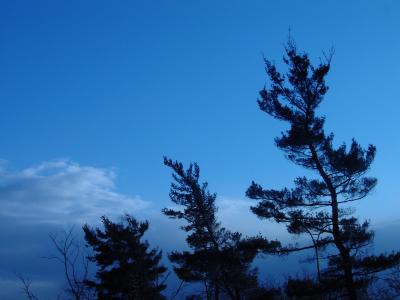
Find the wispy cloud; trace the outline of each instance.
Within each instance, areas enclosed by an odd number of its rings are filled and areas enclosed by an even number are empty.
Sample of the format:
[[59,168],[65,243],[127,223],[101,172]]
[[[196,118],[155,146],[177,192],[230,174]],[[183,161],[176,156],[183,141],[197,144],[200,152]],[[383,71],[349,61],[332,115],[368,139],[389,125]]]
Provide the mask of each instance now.
[[69,160],[46,161],[23,170],[14,170],[7,168],[3,162],[0,167],[0,216],[13,218],[21,221],[34,222],[65,223],[75,223],[88,222],[102,215],[113,216],[128,212],[133,213],[146,209],[151,204],[137,197],[127,196],[116,191],[115,186],[116,174],[111,170],[82,165]]

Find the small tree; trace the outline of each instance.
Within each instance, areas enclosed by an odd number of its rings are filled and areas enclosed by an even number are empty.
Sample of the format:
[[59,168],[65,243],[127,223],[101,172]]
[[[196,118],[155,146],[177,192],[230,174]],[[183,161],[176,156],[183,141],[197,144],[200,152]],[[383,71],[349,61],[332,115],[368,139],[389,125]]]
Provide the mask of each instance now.
[[[49,234],[50,239],[56,251],[54,255],[44,257],[52,260],[56,260],[60,265],[62,265],[65,283],[66,286],[62,292],[61,291],[57,297],[58,300],[66,299],[81,300],[90,300],[95,299],[92,292],[85,283],[87,281],[89,273],[89,261],[81,243],[78,240],[74,234],[74,230],[72,226],[68,231],[63,231],[60,235],[52,233]],[[16,274],[22,284],[22,289],[27,299],[32,300],[39,300],[31,289],[32,282],[29,278],[22,276],[24,275]]]
[[[353,139],[349,149],[343,144],[336,149],[333,145],[333,134],[326,134],[324,130],[324,117],[317,116],[316,111],[328,89],[325,83],[325,78],[330,69],[331,55],[317,66],[311,64],[307,54],[298,52],[293,42],[289,41],[284,59],[289,68],[286,77],[278,72],[274,64],[265,59],[266,71],[271,83],[270,88],[261,90],[258,103],[261,110],[275,118],[287,122],[291,128],[275,140],[277,147],[283,150],[290,161],[316,173],[319,178],[311,179],[300,177],[295,180],[295,188],[278,190],[271,189],[265,190],[259,185],[253,182],[247,191],[247,197],[261,201],[251,210],[261,218],[274,219],[278,222],[287,224],[288,231],[295,234],[308,233],[320,237],[311,247],[319,248],[333,243],[339,253],[331,257],[328,269],[325,275],[326,282],[336,282],[340,288],[344,286],[349,299],[357,299],[357,287],[366,284],[370,275],[389,267],[399,258],[399,254],[388,256],[365,256],[364,247],[371,243],[374,234],[368,229],[368,221],[361,224],[351,215],[353,211],[345,207],[346,204],[362,199],[367,196],[377,183],[375,178],[365,176],[375,156],[376,148],[371,144],[365,150]],[[379,260],[380,265],[374,263]]]
[[91,292],[85,284],[85,282],[88,278],[89,270],[89,262],[83,250],[83,245],[77,241],[73,234],[73,227],[68,231],[64,231],[61,237],[60,237],[55,234],[48,234],[54,246],[57,251],[57,255],[48,257],[48,258],[57,260],[62,266],[63,264],[65,280],[67,285],[66,292],[71,299],[78,300],[89,300],[93,299]]
[[115,223],[103,216],[102,219],[104,230],[98,228],[93,229],[86,225],[83,227],[86,242],[93,250],[94,254],[89,258],[96,263],[99,268],[96,274],[98,281],[86,281],[86,284],[91,288],[95,289],[98,299],[142,300],[165,299],[160,293],[165,289],[166,285],[160,281],[167,269],[159,263],[163,253],[156,249],[149,249],[149,243],[141,240],[149,225],[147,221],[143,222],[139,222],[130,215],[125,215],[121,223]]
[[189,234],[186,239],[191,251],[175,251],[169,254],[169,258],[175,265],[174,270],[180,279],[190,282],[199,282],[204,284],[207,299],[218,299],[222,297],[232,299],[241,299],[245,296],[260,295],[260,289],[257,283],[257,270],[250,266],[261,244],[264,247],[268,246],[272,248],[278,245],[277,241],[269,244],[266,240],[259,238],[243,239],[239,233],[226,230],[217,220],[216,215],[217,209],[215,205],[216,195],[207,191],[207,183],[199,183],[200,170],[197,164],[191,164],[186,171],[181,163],[164,158],[164,164],[174,170],[173,177],[175,182],[171,184],[170,198],[174,203],[184,208],[180,210],[170,209],[163,209],[163,213],[172,219],[182,219],[187,223],[181,228]]

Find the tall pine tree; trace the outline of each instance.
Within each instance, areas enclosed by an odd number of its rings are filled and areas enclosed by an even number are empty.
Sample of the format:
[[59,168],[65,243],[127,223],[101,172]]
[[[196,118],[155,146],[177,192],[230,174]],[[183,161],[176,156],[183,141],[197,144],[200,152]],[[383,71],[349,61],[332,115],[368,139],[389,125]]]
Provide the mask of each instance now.
[[275,118],[288,123],[291,128],[275,139],[277,147],[284,151],[288,159],[294,163],[314,172],[318,176],[312,179],[301,177],[294,179],[295,188],[273,189],[265,189],[253,182],[247,191],[247,196],[260,201],[252,210],[257,216],[287,224],[288,231],[295,234],[310,233],[322,238],[314,241],[313,247],[319,248],[331,244],[337,249],[337,255],[332,256],[323,275],[327,288],[334,283],[338,289],[345,287],[343,293],[351,300],[357,299],[357,289],[367,283],[371,275],[393,265],[399,258],[399,254],[375,256],[366,256],[363,249],[372,242],[373,234],[368,227],[368,221],[360,224],[346,205],[362,199],[367,196],[376,185],[377,179],[365,175],[374,159],[377,148],[370,144],[365,150],[353,139],[349,148],[344,144],[335,148],[333,142],[334,134],[325,134],[324,127],[325,118],[317,115],[316,111],[328,90],[325,80],[330,68],[330,57],[325,57],[325,61],[316,66],[312,65],[307,54],[298,52],[293,42],[289,41],[284,61],[288,68],[287,75],[282,75],[271,61],[265,60],[267,74],[271,82],[270,87],[261,90],[258,102],[260,109]]

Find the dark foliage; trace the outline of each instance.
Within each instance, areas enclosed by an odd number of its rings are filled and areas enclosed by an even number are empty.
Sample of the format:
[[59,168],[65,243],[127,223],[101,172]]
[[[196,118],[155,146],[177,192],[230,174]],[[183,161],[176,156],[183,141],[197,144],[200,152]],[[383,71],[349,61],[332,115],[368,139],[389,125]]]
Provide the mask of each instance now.
[[[315,172],[319,176],[313,180],[303,177],[295,178],[293,189],[285,188],[281,190],[265,189],[253,182],[247,191],[247,196],[260,201],[252,210],[259,218],[273,219],[277,222],[286,224],[289,232],[295,234],[309,233],[318,257],[318,251],[330,244],[334,245],[338,251],[337,255],[332,257],[329,263],[329,272],[346,288],[343,293],[351,299],[357,299],[357,286],[362,283],[367,283],[371,274],[391,266],[399,259],[399,255],[385,256],[363,256],[363,248],[372,242],[373,234],[368,228],[368,222],[360,223],[351,215],[352,211],[343,205],[362,199],[374,188],[377,182],[375,178],[365,176],[375,156],[376,148],[370,144],[365,150],[353,139],[349,148],[344,144],[336,148],[333,144],[334,134],[325,134],[324,127],[325,118],[317,115],[316,111],[328,90],[325,79],[330,69],[331,55],[317,66],[312,65],[307,54],[298,52],[293,42],[289,41],[284,61],[288,67],[287,75],[282,75],[270,61],[266,60],[266,72],[271,82],[270,89],[264,88],[260,93],[259,105],[260,109],[275,118],[287,122],[291,127],[275,140],[277,147],[283,150],[289,160],[298,165]],[[379,259],[380,269],[373,263]],[[330,282],[330,277],[323,280]]]
[[398,264],[386,278],[385,280],[392,292],[393,296],[393,298],[400,297],[400,264]]
[[331,280],[324,278],[321,280],[317,281],[311,278],[305,278],[289,278],[285,286],[285,294],[289,299],[314,300],[333,300],[341,298],[341,290],[344,284],[341,280]]
[[131,216],[125,215],[122,223],[114,223],[104,216],[102,219],[104,230],[98,228],[93,229],[86,225],[83,228],[87,244],[93,249],[94,255],[89,258],[96,263],[99,269],[96,274],[98,281],[86,281],[87,286],[96,290],[97,295],[97,299],[112,300],[112,299],[125,300],[141,300],[164,299],[160,292],[167,286],[159,281],[167,269],[160,264],[162,253],[156,249],[149,249],[149,245],[147,241],[140,241],[147,230],[149,225],[148,222],[139,222]]
[[207,183],[199,184],[200,169],[197,164],[192,164],[185,171],[182,164],[165,158],[163,163],[174,170],[173,177],[175,182],[171,184],[170,199],[176,204],[182,206],[183,210],[164,209],[163,213],[169,217],[186,221],[186,225],[181,228],[188,233],[186,240],[191,250],[180,252],[176,251],[169,254],[169,258],[175,265],[174,269],[179,278],[186,281],[203,283],[205,287],[205,294],[207,299],[218,299],[222,298],[237,299],[249,298],[253,294],[267,293],[257,284],[257,270],[250,266],[260,247],[273,249],[278,246],[279,242],[269,242],[262,238],[243,238],[238,232],[231,232],[220,225],[216,218],[216,208],[215,204],[216,194],[210,193],[207,189]]

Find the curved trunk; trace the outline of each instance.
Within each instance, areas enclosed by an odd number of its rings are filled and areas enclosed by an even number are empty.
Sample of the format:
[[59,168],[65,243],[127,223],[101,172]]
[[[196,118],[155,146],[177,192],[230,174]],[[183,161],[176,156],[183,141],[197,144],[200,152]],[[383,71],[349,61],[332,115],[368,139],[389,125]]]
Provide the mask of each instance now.
[[329,190],[331,198],[332,220],[332,232],[334,240],[335,245],[338,250],[342,260],[342,267],[344,272],[344,276],[346,288],[348,293],[348,298],[351,300],[357,300],[357,294],[353,279],[352,266],[350,254],[348,249],[347,249],[342,241],[340,234],[339,221],[339,211],[337,199],[337,194],[331,180],[324,170],[321,164],[314,146],[313,145],[309,145],[310,150],[317,169],[319,173],[323,179]]

